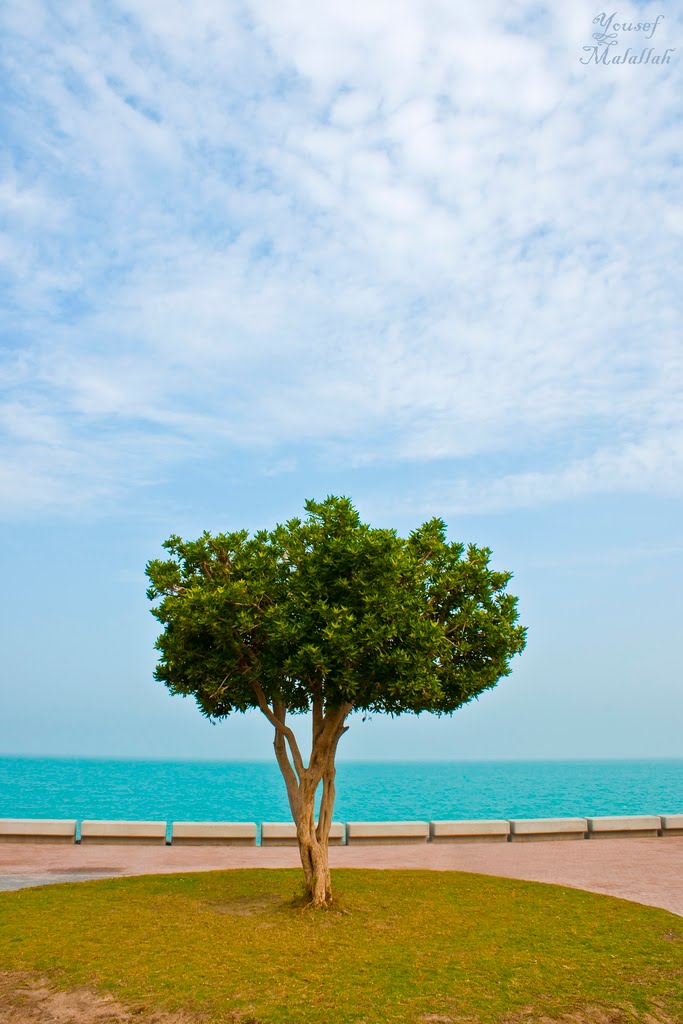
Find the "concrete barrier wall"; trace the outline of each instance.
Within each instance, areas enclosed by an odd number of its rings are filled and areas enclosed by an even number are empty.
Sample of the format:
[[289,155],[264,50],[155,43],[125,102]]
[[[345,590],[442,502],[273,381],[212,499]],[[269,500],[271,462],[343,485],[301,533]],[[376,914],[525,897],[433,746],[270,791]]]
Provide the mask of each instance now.
[[659,836],[661,829],[661,818],[657,816],[611,816],[588,818],[588,838],[593,839],[605,838],[652,837]]
[[257,828],[256,823],[178,822],[173,822],[171,833],[171,845],[213,845],[256,846]]
[[166,845],[166,821],[123,821],[83,820],[81,824],[80,837],[81,844],[108,844]]
[[429,823],[418,821],[400,822],[346,822],[347,845],[407,844],[428,842],[429,837]]
[[679,836],[683,835],[683,814],[677,815],[665,815],[661,817],[661,836]]
[[507,842],[510,832],[510,823],[506,820],[465,820],[461,821],[430,821],[430,841],[434,843],[477,842]]
[[549,819],[520,819],[510,820],[510,840],[514,842],[523,841],[563,840],[585,839],[588,828],[586,818],[551,818]]
[[[366,822],[332,823],[329,845],[382,845],[386,844],[532,841],[574,839],[646,838],[683,836],[683,814],[658,816],[641,815],[538,819]],[[81,844],[144,844],[165,845],[167,841],[167,823],[163,821],[150,822],[85,820],[81,822],[80,839]],[[174,845],[212,845],[255,846],[257,842],[257,825],[253,823],[219,822],[173,822],[169,841]],[[77,841],[77,820],[0,819],[0,843],[73,843]],[[261,846],[297,846],[296,828],[293,822],[264,822],[261,827]]]
[[74,844],[76,839],[76,820],[20,819],[0,819],[0,842],[27,843],[53,843]]

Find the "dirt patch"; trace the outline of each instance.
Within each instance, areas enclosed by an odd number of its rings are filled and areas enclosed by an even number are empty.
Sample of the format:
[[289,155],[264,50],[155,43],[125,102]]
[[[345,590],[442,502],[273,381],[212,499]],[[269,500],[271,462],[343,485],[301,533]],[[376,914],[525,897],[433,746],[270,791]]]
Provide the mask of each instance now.
[[[530,1006],[524,1010],[504,1015],[500,1020],[500,1024],[676,1024],[672,1018],[665,1015],[660,1016],[649,1014],[641,1015],[621,1009],[609,1009],[598,1007],[580,1007],[560,1015],[551,1017],[536,1008]],[[428,1013],[419,1017],[419,1024],[475,1024],[478,1018],[443,1015],[439,1013]]]
[[558,1016],[550,1017],[544,1014],[540,1015],[532,1008],[520,1014],[506,1016],[502,1019],[501,1024],[676,1024],[673,1018],[662,1012],[657,1011],[643,1014],[623,1009],[612,1009],[594,1006],[578,1008]]
[[283,906],[282,898],[275,894],[240,897],[229,901],[209,902],[203,904],[214,913],[242,917],[250,916]]
[[[181,1013],[171,1013],[160,1011],[148,1011],[141,1007],[126,1006],[118,1002],[111,996],[85,988],[60,991],[56,989],[45,979],[27,972],[23,973],[0,973],[0,1024],[205,1024],[207,1017]],[[236,1017],[233,1024],[239,1024]]]
[[581,1009],[564,1014],[558,1018],[530,1014],[528,1018],[510,1018],[510,1024],[519,1024],[526,1019],[531,1024],[635,1024],[635,1019],[618,1010],[614,1011],[594,1007]]
[[[0,973],[0,1024],[209,1024],[217,1019],[200,1014],[151,1010],[141,1006],[126,1006],[109,995],[85,988],[59,991],[45,978],[30,972]],[[503,1017],[500,1024],[676,1024],[673,1018],[661,1011],[642,1015],[624,1010],[613,1010],[597,1007],[578,1008],[559,1017],[549,1017],[530,1007],[525,1011]],[[474,1019],[429,1012],[419,1018],[420,1024],[475,1024]],[[222,1024],[264,1024],[259,1019],[246,1015],[229,1013],[221,1018]]]

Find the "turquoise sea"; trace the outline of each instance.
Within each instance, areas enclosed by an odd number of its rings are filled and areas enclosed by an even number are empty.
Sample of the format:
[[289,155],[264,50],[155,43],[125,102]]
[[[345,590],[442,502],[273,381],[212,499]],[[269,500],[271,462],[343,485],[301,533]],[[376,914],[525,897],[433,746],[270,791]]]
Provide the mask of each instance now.
[[[335,820],[409,820],[458,819],[683,813],[683,759],[679,760],[595,761],[339,763]],[[240,821],[274,821],[290,819],[283,783],[275,762],[214,762],[26,758],[0,757],[0,817],[23,817]]]

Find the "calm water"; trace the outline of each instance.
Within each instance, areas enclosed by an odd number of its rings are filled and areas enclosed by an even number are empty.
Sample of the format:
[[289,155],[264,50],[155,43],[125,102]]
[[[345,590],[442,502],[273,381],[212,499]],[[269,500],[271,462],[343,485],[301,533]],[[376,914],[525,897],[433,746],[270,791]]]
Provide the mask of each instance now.
[[[538,762],[342,763],[338,767],[335,820],[381,820],[497,818],[654,813],[683,813],[683,760]],[[289,820],[284,785],[275,764],[266,762],[176,762],[76,759],[0,758],[0,817],[24,817],[252,821]]]

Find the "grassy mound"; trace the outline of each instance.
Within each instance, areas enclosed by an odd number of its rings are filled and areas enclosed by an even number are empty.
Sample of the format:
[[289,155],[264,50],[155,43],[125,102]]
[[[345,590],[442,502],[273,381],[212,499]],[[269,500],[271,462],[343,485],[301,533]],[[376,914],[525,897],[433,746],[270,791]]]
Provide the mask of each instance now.
[[180,875],[155,876],[44,887],[0,894],[0,972],[37,972],[62,989],[90,986],[141,1010],[185,1011],[212,1022],[238,1021],[269,1024],[362,1024],[565,1020],[575,1022],[683,1022],[683,920],[671,914],[608,897],[541,884],[446,872],[337,870],[334,875],[338,907],[322,914],[303,909],[297,900],[300,872],[284,870],[244,870]]

